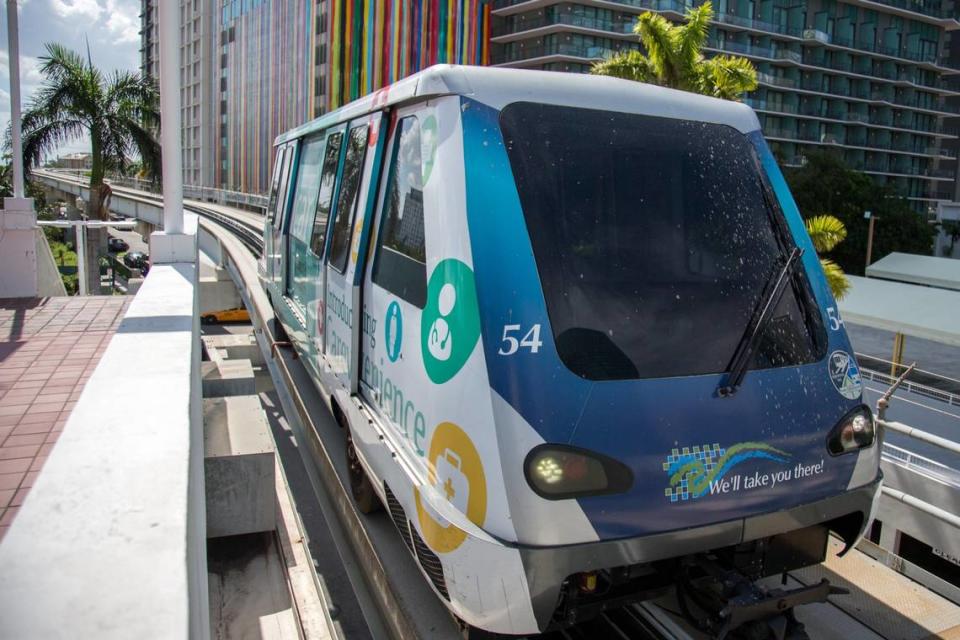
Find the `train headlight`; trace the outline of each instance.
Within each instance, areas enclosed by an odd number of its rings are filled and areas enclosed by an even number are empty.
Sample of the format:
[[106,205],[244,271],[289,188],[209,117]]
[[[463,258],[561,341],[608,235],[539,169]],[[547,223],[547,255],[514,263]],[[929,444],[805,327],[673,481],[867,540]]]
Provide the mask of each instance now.
[[873,417],[869,408],[864,405],[855,409],[842,418],[838,424],[831,431],[827,440],[827,447],[830,454],[836,456],[872,446],[875,440],[875,426]]
[[534,448],[526,457],[525,466],[526,477],[532,489],[543,498],[555,500],[628,491],[633,482],[633,474],[624,464],[607,456],[568,445],[545,444]]

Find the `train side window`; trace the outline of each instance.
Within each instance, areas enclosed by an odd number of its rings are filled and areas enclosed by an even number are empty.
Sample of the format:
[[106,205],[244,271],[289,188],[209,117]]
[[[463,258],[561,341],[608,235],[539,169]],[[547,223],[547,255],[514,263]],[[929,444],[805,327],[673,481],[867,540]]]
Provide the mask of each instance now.
[[295,152],[295,148],[289,145],[284,156],[278,191],[278,199],[275,206],[275,219],[280,229],[285,229],[286,225],[287,205],[287,201],[291,179],[292,168]]
[[275,218],[282,166],[286,156],[286,148],[282,147],[277,150],[276,159],[271,185],[270,197],[268,207],[268,219],[271,224]]
[[291,219],[289,232],[290,236],[306,244],[310,238],[310,229],[311,225],[310,216],[313,212],[313,204],[317,196],[317,186],[319,182],[321,156],[323,149],[323,137],[316,137],[304,143],[301,153],[301,157],[294,185]]
[[401,120],[394,143],[383,207],[381,230],[378,235],[372,277],[373,282],[420,309],[424,307],[426,299],[426,269],[420,129],[417,118],[411,116]]
[[342,145],[343,132],[337,132],[330,135],[327,139],[327,144],[324,157],[320,182],[320,186],[310,245],[312,253],[318,257],[322,257],[323,252],[327,226],[332,200]]
[[333,234],[329,258],[330,265],[340,273],[345,272],[352,233],[353,222],[363,170],[367,141],[368,125],[354,127],[349,133],[345,159],[333,226]]

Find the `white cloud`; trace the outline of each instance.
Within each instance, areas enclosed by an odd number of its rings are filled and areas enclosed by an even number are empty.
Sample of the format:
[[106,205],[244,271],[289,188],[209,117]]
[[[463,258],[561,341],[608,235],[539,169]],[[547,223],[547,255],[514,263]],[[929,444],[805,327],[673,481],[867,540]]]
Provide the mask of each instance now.
[[66,18],[84,18],[95,21],[99,19],[104,9],[97,0],[50,0],[51,7],[58,16]]
[[139,29],[141,24],[137,7],[129,2],[121,4],[115,0],[107,0],[106,7],[107,18],[106,25],[109,31],[114,34],[116,43],[134,43],[140,41]]

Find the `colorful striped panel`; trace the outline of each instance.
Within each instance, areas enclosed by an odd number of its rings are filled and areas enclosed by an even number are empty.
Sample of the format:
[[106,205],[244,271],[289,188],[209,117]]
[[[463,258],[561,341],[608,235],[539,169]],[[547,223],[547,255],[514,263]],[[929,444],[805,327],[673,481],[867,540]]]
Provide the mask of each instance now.
[[345,0],[331,3],[327,14],[329,41],[327,83],[325,94],[326,110],[332,110],[433,64],[442,63],[485,65],[489,63],[490,47],[490,4],[488,0]]

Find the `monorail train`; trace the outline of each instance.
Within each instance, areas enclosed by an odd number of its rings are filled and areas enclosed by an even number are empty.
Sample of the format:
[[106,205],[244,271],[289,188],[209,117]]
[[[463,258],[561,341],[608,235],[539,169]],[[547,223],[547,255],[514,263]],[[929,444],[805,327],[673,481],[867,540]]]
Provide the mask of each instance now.
[[862,535],[880,490],[879,447],[850,342],[801,217],[751,109],[742,104],[622,80],[573,74],[437,65],[277,137],[261,276],[279,320],[344,429],[355,504],[366,513],[384,504],[433,589],[464,625],[500,634],[532,634],[582,619],[609,606],[651,597],[703,559],[736,569],[751,580],[823,561],[830,531],[850,546]]

